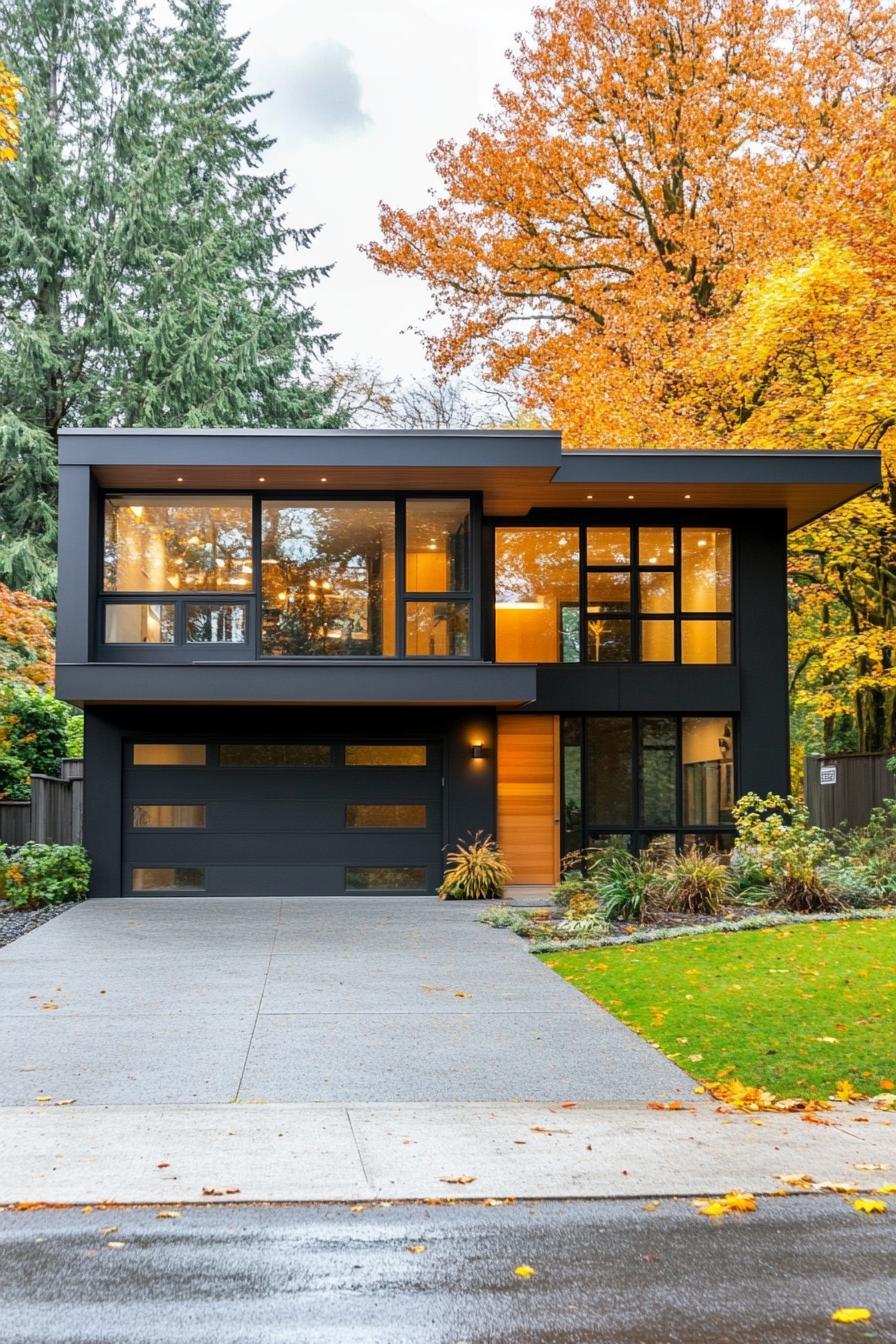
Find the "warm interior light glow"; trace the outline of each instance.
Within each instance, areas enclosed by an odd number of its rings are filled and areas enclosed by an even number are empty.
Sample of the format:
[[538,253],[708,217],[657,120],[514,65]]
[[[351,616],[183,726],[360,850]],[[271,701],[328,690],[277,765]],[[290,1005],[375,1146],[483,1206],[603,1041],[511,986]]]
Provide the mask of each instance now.
[[144,511],[143,506],[130,506],[130,511],[134,517],[138,519],[138,520],[142,518]]
[[533,610],[543,610],[545,606],[545,601],[544,597],[539,597],[532,601],[499,601],[495,603],[496,610],[518,611]]

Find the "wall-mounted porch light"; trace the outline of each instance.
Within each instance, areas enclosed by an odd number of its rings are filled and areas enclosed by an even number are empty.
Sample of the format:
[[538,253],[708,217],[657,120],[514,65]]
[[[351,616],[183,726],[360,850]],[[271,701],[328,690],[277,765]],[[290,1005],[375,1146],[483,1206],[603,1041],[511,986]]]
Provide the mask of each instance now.
[[477,760],[485,759],[487,752],[485,745],[481,742],[476,742],[471,745],[470,750],[470,755],[472,759]]

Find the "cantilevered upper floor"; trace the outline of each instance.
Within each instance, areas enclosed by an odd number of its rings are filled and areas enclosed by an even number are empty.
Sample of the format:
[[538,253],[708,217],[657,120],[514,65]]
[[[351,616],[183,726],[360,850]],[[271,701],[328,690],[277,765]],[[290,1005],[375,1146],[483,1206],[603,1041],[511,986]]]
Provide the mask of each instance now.
[[779,649],[785,614],[785,534],[880,483],[879,454],[870,452],[612,451],[563,453],[557,433],[513,432],[65,430],[60,439],[59,695],[78,703],[470,704],[566,708],[569,698],[623,710],[630,701],[736,709],[743,660],[758,657],[763,618],[772,645]]

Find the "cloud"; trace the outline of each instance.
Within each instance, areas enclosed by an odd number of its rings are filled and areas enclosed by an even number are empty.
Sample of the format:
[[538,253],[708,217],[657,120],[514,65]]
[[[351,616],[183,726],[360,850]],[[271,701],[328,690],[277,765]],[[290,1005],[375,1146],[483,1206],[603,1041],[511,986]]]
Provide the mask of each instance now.
[[351,64],[352,52],[341,43],[329,39],[309,44],[288,71],[282,70],[276,91],[284,108],[291,114],[295,127],[313,140],[323,141],[362,134],[373,121],[361,108],[362,88],[361,83]]

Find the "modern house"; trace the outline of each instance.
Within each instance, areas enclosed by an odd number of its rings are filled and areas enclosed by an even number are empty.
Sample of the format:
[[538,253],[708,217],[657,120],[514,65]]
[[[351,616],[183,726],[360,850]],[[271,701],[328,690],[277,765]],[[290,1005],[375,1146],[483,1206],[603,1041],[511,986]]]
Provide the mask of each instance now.
[[731,843],[731,805],[740,792],[788,790],[786,533],[879,483],[879,457],[871,452],[563,451],[555,433],[72,430],[61,434],[58,695],[86,710],[85,842],[94,860],[94,895],[196,892],[222,896],[435,891],[448,845],[476,830],[497,834],[518,884],[553,882],[563,853],[615,834],[635,848],[665,833],[724,849]]

